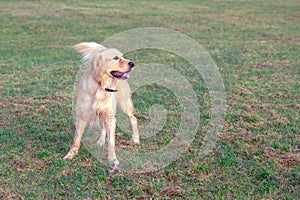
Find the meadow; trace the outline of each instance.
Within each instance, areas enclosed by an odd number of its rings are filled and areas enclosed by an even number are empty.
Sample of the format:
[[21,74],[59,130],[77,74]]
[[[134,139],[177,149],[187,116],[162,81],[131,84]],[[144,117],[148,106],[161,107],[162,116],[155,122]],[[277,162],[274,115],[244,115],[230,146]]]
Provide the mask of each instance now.
[[[60,1],[10,1],[0,0],[0,175],[0,199],[300,199],[300,193],[300,20],[300,0],[269,0],[265,1],[227,0],[203,0],[123,1],[119,0],[89,1],[74,0]],[[101,42],[117,33],[141,27],[163,27],[183,33],[197,41],[209,54],[216,64],[223,79],[226,95],[226,113],[224,126],[218,137],[214,148],[204,157],[199,157],[198,153],[205,143],[204,136],[210,121],[211,103],[208,90],[203,80],[184,59],[170,53],[152,49],[131,52],[125,55],[134,60],[138,69],[139,64],[153,62],[168,65],[185,77],[193,87],[199,104],[199,126],[194,140],[187,150],[175,161],[160,170],[142,173],[129,173],[125,172],[109,174],[109,166],[95,158],[83,144],[78,154],[72,161],[61,160],[71,145],[75,129],[72,108],[73,89],[77,73],[81,64],[80,56],[70,47],[80,42],[89,41]],[[152,119],[148,111],[153,104],[161,104],[168,113],[164,127],[153,137],[142,140],[140,146],[132,146],[129,135],[118,128],[117,133],[118,146],[132,152],[150,152],[162,148],[169,143],[177,129],[181,111],[174,94],[160,85],[148,84],[135,91],[132,96],[140,126],[146,125]]]

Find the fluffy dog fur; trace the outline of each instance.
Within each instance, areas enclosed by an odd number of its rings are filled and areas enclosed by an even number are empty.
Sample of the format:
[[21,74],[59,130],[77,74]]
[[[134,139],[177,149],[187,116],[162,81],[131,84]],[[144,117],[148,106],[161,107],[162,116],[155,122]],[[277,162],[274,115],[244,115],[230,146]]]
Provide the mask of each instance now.
[[132,138],[135,143],[139,143],[139,136],[136,117],[134,115],[134,109],[131,97],[131,93],[129,85],[126,79],[129,78],[129,73],[135,64],[130,60],[123,58],[122,53],[115,49],[107,48],[99,44],[92,42],[84,42],[74,46],[75,50],[82,54],[84,60],[89,66],[81,78],[78,88],[78,93],[76,105],[76,130],[73,144],[68,152],[63,159],[72,159],[77,154],[80,147],[80,142],[85,128],[92,120],[99,120],[101,125],[101,134],[97,143],[100,145],[104,145],[106,140],[106,133],[108,136],[108,158],[109,162],[118,162],[115,150],[115,133],[116,123],[115,114],[117,105],[126,114],[127,114],[132,126],[133,133]]

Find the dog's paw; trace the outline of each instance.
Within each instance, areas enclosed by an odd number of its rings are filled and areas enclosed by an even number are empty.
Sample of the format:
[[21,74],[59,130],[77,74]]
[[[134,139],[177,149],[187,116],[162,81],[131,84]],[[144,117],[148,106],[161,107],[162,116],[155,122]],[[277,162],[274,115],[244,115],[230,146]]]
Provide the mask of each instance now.
[[139,144],[140,143],[139,136],[134,136],[133,135],[132,140],[135,144]]
[[75,150],[70,150],[64,157],[63,159],[66,160],[71,160],[76,154],[77,156],[78,150],[74,151]]
[[115,163],[115,162],[119,163],[118,158],[117,160],[116,154],[112,153],[108,153],[108,162],[111,163]]
[[98,145],[103,146],[105,143],[105,138],[100,137],[98,141],[97,142]]
[[117,170],[120,174],[121,170],[119,168],[119,161],[116,159],[114,162],[114,167],[110,170],[109,171],[110,174],[112,174]]

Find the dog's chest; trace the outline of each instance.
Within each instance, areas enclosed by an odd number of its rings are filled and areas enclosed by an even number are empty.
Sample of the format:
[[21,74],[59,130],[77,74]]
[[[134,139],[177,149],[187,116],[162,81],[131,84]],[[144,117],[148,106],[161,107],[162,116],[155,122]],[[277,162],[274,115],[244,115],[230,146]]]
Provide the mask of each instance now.
[[100,89],[98,89],[94,97],[94,101],[92,107],[98,117],[98,115],[109,114],[114,114],[116,105],[116,97],[115,93],[107,92]]

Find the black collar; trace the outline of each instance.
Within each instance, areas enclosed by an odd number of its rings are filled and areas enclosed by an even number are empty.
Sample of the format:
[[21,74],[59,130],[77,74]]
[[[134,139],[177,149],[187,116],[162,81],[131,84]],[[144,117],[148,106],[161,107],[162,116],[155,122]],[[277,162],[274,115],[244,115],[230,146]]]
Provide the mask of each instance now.
[[[119,91],[115,89],[105,88],[105,91],[110,92],[116,92]],[[101,85],[100,81],[98,81],[95,79],[96,82],[101,86]]]
[[110,92],[116,92],[119,91],[115,89],[105,88],[105,91]]

